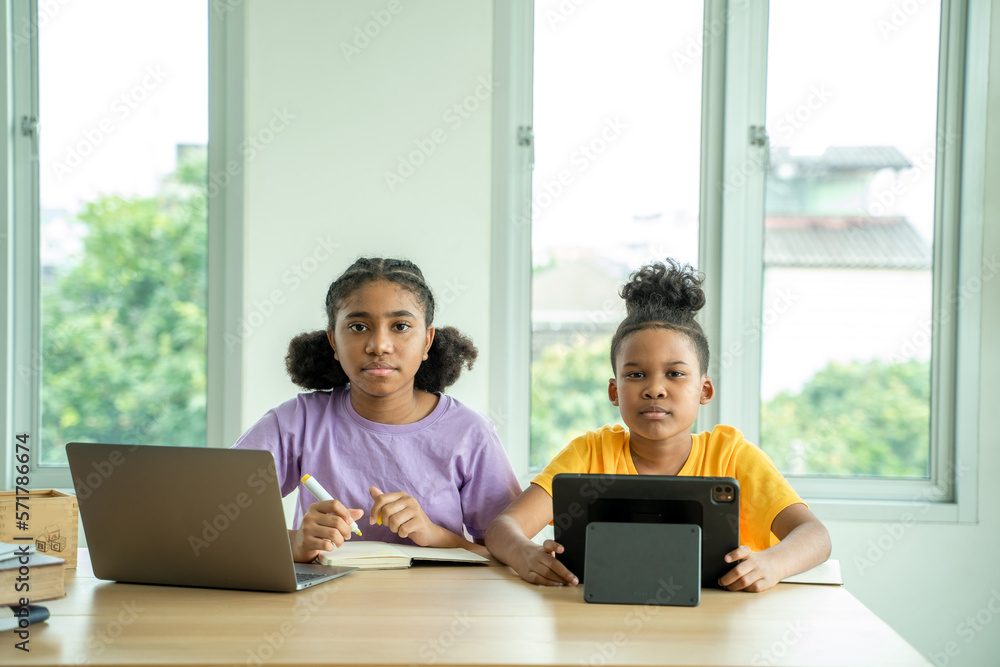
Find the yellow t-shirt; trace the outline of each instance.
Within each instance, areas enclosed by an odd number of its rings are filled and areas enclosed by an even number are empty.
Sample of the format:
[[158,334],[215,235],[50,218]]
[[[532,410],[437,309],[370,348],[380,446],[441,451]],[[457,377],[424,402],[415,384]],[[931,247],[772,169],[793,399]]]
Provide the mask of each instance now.
[[[796,503],[805,504],[763,451],[745,439],[740,431],[730,426],[718,425],[711,431],[692,435],[692,449],[678,476],[723,476],[735,478],[740,485],[740,542],[759,552],[779,542],[770,530],[773,520],[784,508]],[[628,432],[620,425],[607,425],[595,431],[588,432],[570,442],[532,481],[552,496],[552,478],[559,473],[637,474],[631,455]]]

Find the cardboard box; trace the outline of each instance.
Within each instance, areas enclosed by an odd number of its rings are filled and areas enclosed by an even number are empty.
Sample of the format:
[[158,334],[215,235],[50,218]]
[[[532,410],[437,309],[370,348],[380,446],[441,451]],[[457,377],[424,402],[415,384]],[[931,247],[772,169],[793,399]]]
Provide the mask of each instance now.
[[15,512],[24,512],[23,508],[16,508],[16,491],[0,491],[0,542],[21,543],[14,537],[32,536],[37,552],[65,559],[67,568],[75,568],[77,561],[78,527],[78,506],[76,497],[51,489],[29,490],[27,500],[22,502],[28,506],[28,531],[18,529]]

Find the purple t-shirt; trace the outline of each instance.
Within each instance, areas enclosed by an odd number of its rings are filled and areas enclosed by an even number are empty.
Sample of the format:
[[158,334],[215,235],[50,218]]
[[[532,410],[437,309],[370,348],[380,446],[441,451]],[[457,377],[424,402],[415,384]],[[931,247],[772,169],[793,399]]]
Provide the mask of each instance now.
[[[312,475],[335,498],[349,508],[365,509],[366,514],[358,522],[364,539],[413,544],[411,540],[400,538],[385,525],[368,525],[368,514],[374,502],[368,490],[372,484],[385,493],[403,491],[416,498],[431,521],[461,536],[466,532],[474,539],[483,539],[489,521],[508,505],[521,491],[493,424],[482,415],[449,396],[440,393],[437,406],[426,418],[412,424],[392,425],[368,421],[354,410],[346,388],[302,394],[267,412],[255,425],[245,432],[233,447],[272,451],[283,496],[294,491],[304,474]],[[318,501],[302,486],[299,495],[294,522],[296,529],[309,505]]]

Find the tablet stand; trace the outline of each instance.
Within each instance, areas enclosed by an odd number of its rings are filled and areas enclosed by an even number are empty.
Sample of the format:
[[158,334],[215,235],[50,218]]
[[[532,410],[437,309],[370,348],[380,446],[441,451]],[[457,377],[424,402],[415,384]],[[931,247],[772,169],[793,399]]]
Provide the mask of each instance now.
[[686,606],[697,606],[700,601],[701,577],[701,527],[694,524],[592,522],[587,526],[584,586],[584,599],[591,603],[605,603]]

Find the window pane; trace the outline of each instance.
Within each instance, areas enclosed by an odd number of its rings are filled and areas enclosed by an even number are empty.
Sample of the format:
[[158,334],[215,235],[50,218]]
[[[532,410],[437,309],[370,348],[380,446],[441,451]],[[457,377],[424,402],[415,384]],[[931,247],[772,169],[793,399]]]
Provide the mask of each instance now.
[[[767,84],[767,129],[772,147],[766,190],[761,443],[786,474],[925,478],[929,471],[931,318],[937,91],[940,2],[927,2],[903,15],[893,0],[853,0],[837,3],[796,0],[771,0]],[[822,31],[802,28],[823,25]]]
[[39,10],[40,211],[42,464],[65,465],[64,443],[74,440],[204,446],[206,426],[206,206],[208,10],[205,0],[176,0],[158,3],[126,0],[94,0]]
[[532,203],[533,256],[531,448],[530,466],[540,468],[573,437],[602,425],[620,421],[620,415],[607,399],[610,336],[625,312],[617,291],[630,272],[645,263],[670,257],[697,265],[698,233],[703,3],[635,0],[580,5],[550,0],[535,2],[534,103],[535,164]]

